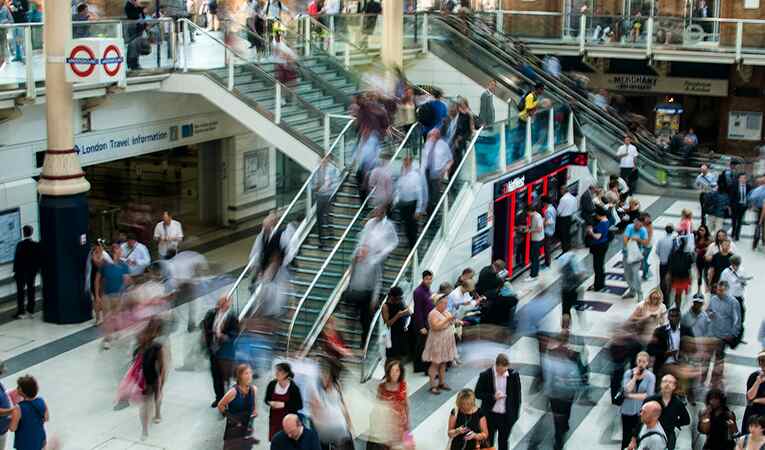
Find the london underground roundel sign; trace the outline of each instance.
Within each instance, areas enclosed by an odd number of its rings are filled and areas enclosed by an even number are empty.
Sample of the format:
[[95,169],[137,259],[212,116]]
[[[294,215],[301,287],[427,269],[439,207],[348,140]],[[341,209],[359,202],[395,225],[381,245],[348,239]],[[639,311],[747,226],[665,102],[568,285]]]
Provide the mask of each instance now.
[[119,72],[122,66],[124,60],[120,48],[117,46],[112,44],[107,46],[104,50],[102,58],[100,62],[102,64],[104,72],[109,76],[112,77],[116,76]]
[[88,77],[93,74],[99,61],[91,48],[85,45],[77,45],[71,49],[69,55],[66,59],[66,63],[69,64],[73,73],[78,76],[84,78]]

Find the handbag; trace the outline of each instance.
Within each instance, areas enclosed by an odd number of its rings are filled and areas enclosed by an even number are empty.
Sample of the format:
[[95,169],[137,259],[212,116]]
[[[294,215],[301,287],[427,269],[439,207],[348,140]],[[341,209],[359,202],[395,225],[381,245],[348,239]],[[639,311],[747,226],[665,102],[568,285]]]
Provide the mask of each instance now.
[[143,354],[139,353],[118,386],[117,395],[117,401],[135,403],[140,402],[143,398],[143,392],[145,388],[145,380],[142,367],[143,365]]
[[619,390],[613,397],[612,400],[612,404],[617,406],[621,406],[624,402],[625,397],[624,394],[623,390]]
[[626,249],[627,252],[626,259],[628,263],[636,263],[642,260],[643,256],[641,251],[637,242],[633,240],[629,240],[627,244]]

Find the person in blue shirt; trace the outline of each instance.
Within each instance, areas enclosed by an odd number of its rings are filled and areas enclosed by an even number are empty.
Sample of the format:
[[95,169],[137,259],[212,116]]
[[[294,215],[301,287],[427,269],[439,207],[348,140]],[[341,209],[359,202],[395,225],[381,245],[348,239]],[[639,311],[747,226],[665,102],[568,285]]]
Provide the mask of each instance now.
[[605,257],[609,244],[610,223],[607,217],[608,213],[604,208],[598,207],[595,211],[595,226],[588,226],[587,232],[590,251],[593,256],[594,283],[592,287],[593,291],[601,291],[605,289]]
[[[4,386],[0,383],[0,449],[5,449],[6,445],[7,433],[8,433],[14,408]],[[5,374],[5,366],[4,362],[0,361],[0,375]]]
[[[624,298],[637,297],[638,302],[642,300],[642,280],[640,276],[640,271],[643,259],[643,248],[649,244],[649,238],[648,231],[639,216],[626,227],[624,234],[624,246],[622,252],[622,256],[624,268],[624,276],[629,288],[621,297]],[[635,242],[639,251],[633,256],[629,250],[629,246],[634,245],[630,242]]]
[[44,425],[49,419],[49,414],[47,406],[44,400],[38,396],[39,388],[34,376],[24,375],[17,380],[17,391],[22,399],[14,409],[10,423],[9,430],[14,432],[14,449],[19,450],[41,450],[45,448],[47,439]]
[[121,261],[122,253],[121,245],[116,242],[112,244],[112,262],[108,262],[104,261],[96,277],[95,285],[96,301],[105,313],[105,320],[107,324],[105,327],[105,333],[103,345],[105,350],[110,348],[111,332],[110,320],[118,312],[120,304],[120,298],[126,287],[131,281],[129,274],[130,270],[128,265]]

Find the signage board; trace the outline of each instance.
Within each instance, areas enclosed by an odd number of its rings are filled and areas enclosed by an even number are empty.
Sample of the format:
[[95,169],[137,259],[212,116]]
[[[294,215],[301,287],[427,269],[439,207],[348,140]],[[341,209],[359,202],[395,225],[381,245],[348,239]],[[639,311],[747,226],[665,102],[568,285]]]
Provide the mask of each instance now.
[[123,80],[126,75],[126,66],[124,42],[122,39],[104,38],[83,38],[71,40],[66,44],[64,61],[67,81],[74,83],[111,83]]
[[714,79],[667,77],[660,77],[651,75],[635,74],[588,74],[592,88],[645,93],[660,93],[728,97],[728,80],[722,79]]
[[474,257],[486,249],[491,248],[491,238],[492,234],[490,233],[491,229],[488,229],[472,237],[471,248],[471,257]]
[[761,140],[763,114],[759,112],[730,111],[728,121],[728,139],[734,140],[757,141]]
[[587,166],[588,162],[588,154],[575,151],[567,151],[553,156],[545,160],[540,161],[532,166],[523,168],[513,172],[495,182],[494,187],[494,198],[496,199],[506,194],[533,182],[559,168],[566,166]]
[[263,148],[247,152],[243,155],[244,161],[244,193],[262,190],[268,188],[270,179],[269,165],[270,153],[269,148]]
[[0,211],[0,264],[9,263],[13,261],[15,252],[16,245],[20,240],[22,236],[21,229],[20,212],[19,208]]
[[483,213],[478,215],[477,218],[477,230],[475,231],[480,231],[487,227],[489,223],[489,216],[488,211],[487,213]]

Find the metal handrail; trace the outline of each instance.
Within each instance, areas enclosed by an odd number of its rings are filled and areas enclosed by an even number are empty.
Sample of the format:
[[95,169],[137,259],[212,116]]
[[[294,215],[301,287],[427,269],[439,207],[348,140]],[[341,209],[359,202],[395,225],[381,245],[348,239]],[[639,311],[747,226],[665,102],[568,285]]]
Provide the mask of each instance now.
[[[153,24],[165,22],[174,22],[174,18],[165,17],[161,18],[150,18],[133,20],[127,19],[103,19],[84,21],[71,21],[72,25],[97,25],[106,24],[129,23],[142,23]],[[44,26],[44,22],[17,22],[19,23],[0,24],[0,28],[18,28],[29,27],[31,28]]]
[[[314,176],[318,170],[321,164],[318,164],[311,173],[296,194],[282,214],[274,229],[277,229],[283,225],[285,219],[296,204],[306,191],[311,184]],[[256,258],[251,258],[225,296],[231,298],[248,272],[251,270],[255,262]],[[355,121],[352,117],[346,124],[339,135],[335,139],[331,146],[322,160],[323,161],[331,157],[335,148]],[[256,291],[255,295],[252,295],[245,306],[240,312],[240,321],[244,318],[246,311],[251,307],[252,303],[258,296]],[[261,289],[259,284],[257,290]]]
[[[400,281],[407,269],[409,264],[418,250],[420,244],[437,216],[436,212],[441,208],[459,175],[466,163],[468,163],[469,157],[474,150],[477,140],[484,128],[484,126],[475,131],[474,135],[467,150],[436,205],[433,209],[434,212],[422,230],[414,246],[407,256],[391,286],[396,286]],[[370,328],[365,340],[361,359],[362,363],[367,359],[369,346],[372,336],[375,331],[382,312],[382,306],[386,304],[389,296],[386,294],[375,314],[371,323]],[[448,222],[444,216],[441,221],[441,227],[447,226]]]
[[[329,264],[329,262],[342,244],[351,228],[356,222],[365,205],[372,197],[376,188],[369,192],[350,224],[346,228],[331,253],[315,276],[299,302],[294,313],[288,330],[287,351],[289,353],[293,330],[299,314],[302,309],[305,302],[315,285],[323,274]],[[416,121],[409,129],[403,140],[391,158],[394,162],[409,140],[415,128],[420,125]],[[302,344],[301,348],[305,348],[306,342],[315,340],[314,335],[316,327],[315,323]],[[334,302],[330,299],[320,313],[317,322],[325,322],[321,319],[329,308]],[[349,268],[346,273],[350,270]]]
[[254,70],[269,82],[273,82],[274,86],[279,85],[282,91],[291,93],[293,99],[297,101],[308,110],[319,116],[324,116],[323,112],[310,103],[301,98],[295,91],[279,81],[270,74],[256,64],[250,62],[247,57],[240,54],[217,37],[185,18],[181,18],[177,21],[189,25],[193,28],[198,30],[218,44],[222,46],[235,57],[244,62],[246,66]]

